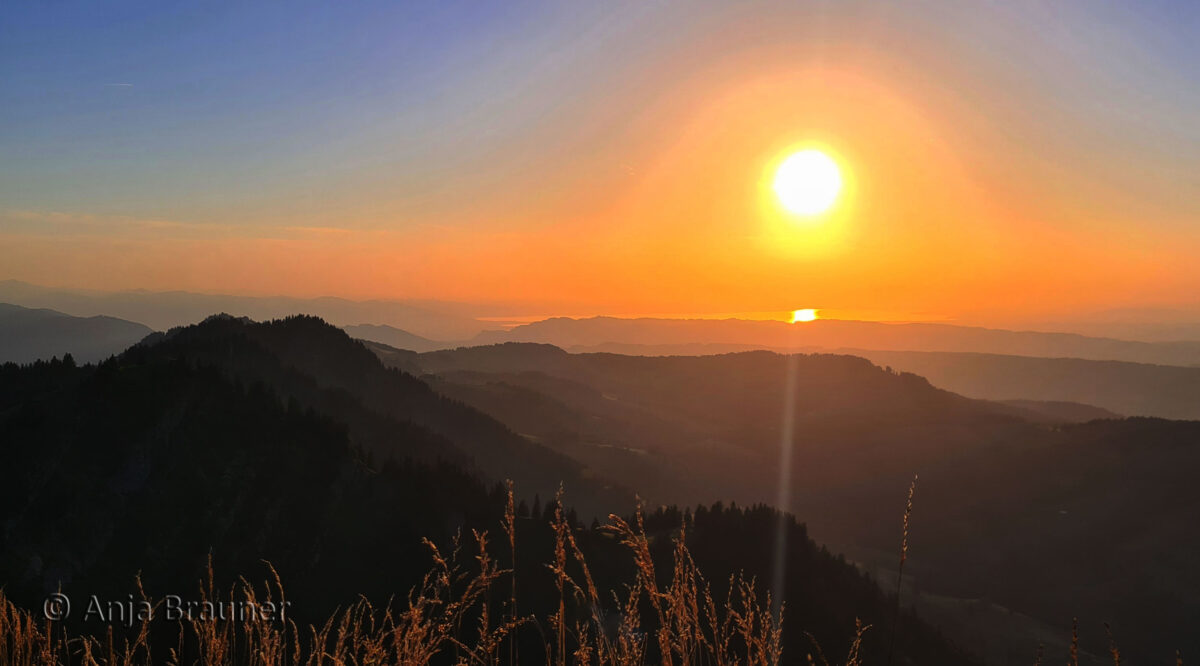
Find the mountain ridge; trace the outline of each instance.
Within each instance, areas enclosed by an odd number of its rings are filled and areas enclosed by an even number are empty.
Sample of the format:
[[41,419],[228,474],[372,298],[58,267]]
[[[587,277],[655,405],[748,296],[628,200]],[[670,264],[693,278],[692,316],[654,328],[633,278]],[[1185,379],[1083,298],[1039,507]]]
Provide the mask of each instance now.
[[258,321],[284,317],[300,312],[310,312],[338,324],[355,324],[368,321],[395,325],[420,335],[436,338],[466,338],[487,327],[472,317],[460,314],[454,304],[433,301],[355,300],[330,296],[313,298],[199,293],[179,290],[160,292],[146,290],[106,291],[44,287],[16,280],[0,280],[0,302],[9,302],[28,307],[47,307],[79,316],[110,315],[141,322],[156,330],[163,330],[200,321],[213,313],[224,311],[248,316]]
[[118,353],[153,332],[149,327],[139,323],[105,315],[78,317],[47,308],[28,308],[14,304],[0,303],[0,363],[8,362],[23,363],[69,354],[81,362],[98,361]]
[[472,346],[504,342],[543,342],[566,348],[605,345],[752,345],[759,348],[795,350],[818,347],[825,349],[848,348],[918,351],[963,351],[1043,357],[1072,357],[1093,360],[1117,360],[1187,366],[1200,365],[1200,341],[1157,343],[1091,337],[1072,333],[1050,333],[1034,331],[1018,331],[936,323],[893,323],[826,319],[796,324],[779,321],[733,319],[679,319],[596,317],[580,319],[559,317],[517,326],[506,331],[484,331],[471,340]]

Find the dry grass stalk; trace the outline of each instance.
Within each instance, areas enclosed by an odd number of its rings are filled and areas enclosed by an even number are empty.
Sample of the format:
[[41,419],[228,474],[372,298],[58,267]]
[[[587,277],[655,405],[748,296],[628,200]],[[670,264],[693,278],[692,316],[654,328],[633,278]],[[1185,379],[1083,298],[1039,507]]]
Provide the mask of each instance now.
[[1120,666],[1121,662],[1121,657],[1120,652],[1116,645],[1115,639],[1112,632],[1111,627],[1107,622],[1104,625],[1107,636],[1109,640],[1109,651],[1114,663],[1114,666]]
[[[212,666],[426,665],[433,663],[479,666],[520,663],[515,635],[526,624],[543,632],[547,663],[565,666],[774,666],[783,663],[782,636],[783,608],[776,610],[769,593],[761,602],[756,581],[741,574],[730,576],[724,600],[717,600],[687,547],[688,518],[671,541],[670,572],[662,586],[640,505],[632,521],[613,515],[604,527],[629,554],[634,566],[634,578],[619,591],[601,593],[566,513],[560,490],[553,514],[554,553],[549,566],[559,593],[556,609],[541,619],[518,615],[514,569],[503,568],[491,557],[487,532],[472,531],[466,556],[460,535],[447,555],[426,539],[433,566],[402,604],[375,608],[365,597],[334,613],[324,624],[300,629],[292,622],[266,621],[257,617],[186,617],[179,622],[178,645],[157,656],[151,653],[149,620],[133,627],[118,641],[111,626],[102,636],[68,637],[61,624],[41,619],[11,603],[0,588],[0,664],[19,666],[142,666],[160,662]],[[257,606],[286,603],[278,573],[270,567],[271,578],[256,587],[242,577],[223,594],[217,590],[211,559],[200,588],[200,599],[217,604],[236,601]],[[516,562],[516,513],[510,484],[502,523],[511,556]],[[856,620],[854,636],[844,665],[861,666],[864,633],[871,627]],[[915,487],[914,477],[905,514],[900,565],[907,557],[908,524]],[[814,638],[814,654],[806,655],[808,664],[830,665]],[[1078,626],[1072,630],[1071,665],[1078,666]],[[507,577],[507,603],[489,598]],[[149,601],[138,579],[137,588],[141,600]],[[1121,663],[1114,644],[1114,664]]]
[[910,520],[913,508],[913,501],[918,478],[915,473],[907,495],[906,505],[902,520],[902,539],[897,574],[895,611],[888,655],[888,664],[892,664],[895,648],[895,643],[899,628],[901,613],[901,599],[904,565],[908,558]]
[[1072,629],[1072,635],[1070,647],[1070,666],[1079,666],[1079,652],[1078,647],[1079,643],[1078,630],[1078,618],[1073,618]]

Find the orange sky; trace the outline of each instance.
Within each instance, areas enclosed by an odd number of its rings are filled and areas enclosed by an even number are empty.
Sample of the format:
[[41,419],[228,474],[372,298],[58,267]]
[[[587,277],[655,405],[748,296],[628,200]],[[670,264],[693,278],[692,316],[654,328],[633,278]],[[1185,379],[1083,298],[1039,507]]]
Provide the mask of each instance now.
[[[366,298],[431,298],[490,304],[513,314],[689,314],[785,311],[801,307],[992,323],[1134,305],[1192,305],[1200,283],[1200,203],[1186,176],[1191,163],[1163,151],[1164,137],[1137,144],[1137,133],[1115,134],[1121,120],[1083,116],[1071,96],[1100,95],[1115,82],[1070,59],[1026,76],[1023,63],[963,40],[963,29],[907,20],[837,16],[812,40],[788,31],[785,18],[757,14],[694,20],[670,39],[651,44],[632,20],[577,46],[552,39],[523,47],[499,39],[495,48],[513,61],[498,74],[485,62],[465,69],[437,102],[453,110],[442,123],[436,158],[423,160],[400,119],[408,108],[393,99],[395,118],[347,126],[337,142],[312,148],[318,166],[289,168],[282,156],[271,171],[251,174],[258,187],[232,188],[226,198],[196,186],[179,194],[43,203],[31,199],[0,211],[0,276],[50,285]],[[832,212],[812,220],[787,215],[769,190],[772,167],[793,150],[811,145],[825,150],[840,163],[847,184]],[[508,97],[475,100],[470,93],[500,74],[521,82]],[[580,76],[520,68],[547,58],[567,58]],[[602,59],[625,40],[638,47],[638,58],[608,65]],[[1028,36],[1030,50],[1046,50],[1045,36]],[[1069,78],[1083,91],[1055,88]]]

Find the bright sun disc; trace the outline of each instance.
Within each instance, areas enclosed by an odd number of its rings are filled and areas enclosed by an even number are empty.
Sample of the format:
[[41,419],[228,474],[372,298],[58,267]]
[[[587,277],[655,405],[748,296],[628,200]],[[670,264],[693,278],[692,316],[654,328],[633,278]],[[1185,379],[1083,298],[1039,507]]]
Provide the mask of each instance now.
[[773,187],[783,206],[791,212],[804,215],[815,215],[824,212],[830,208],[836,199],[842,187],[842,178],[837,164],[827,155],[819,150],[807,149],[796,153],[787,158],[776,171]]
[[806,322],[810,322],[815,321],[818,317],[816,309],[799,309],[793,311],[791,323]]

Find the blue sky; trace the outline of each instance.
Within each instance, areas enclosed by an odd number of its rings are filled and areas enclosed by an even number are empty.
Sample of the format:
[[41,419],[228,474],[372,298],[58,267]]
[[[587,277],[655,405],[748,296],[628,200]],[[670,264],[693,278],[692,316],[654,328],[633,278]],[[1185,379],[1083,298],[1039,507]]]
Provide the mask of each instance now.
[[[229,2],[8,2],[0,10],[0,175],[0,193],[8,208],[179,215],[174,201],[206,201],[204,193],[218,187],[235,198],[334,179],[348,167],[404,163],[416,170],[464,167],[528,125],[545,120],[537,111],[596,93],[588,85],[652,63],[668,44],[707,22],[718,23],[731,14],[729,4],[557,3]],[[739,11],[766,15],[775,11],[811,36],[803,20],[827,15],[830,40],[846,38],[848,22],[901,24],[904,40],[943,43],[946,60],[961,58],[1001,87],[1038,86],[1044,99],[1099,132],[1136,132],[1147,151],[1197,149],[1200,76],[1200,9],[1188,2],[1100,3],[996,3],[914,2],[890,9],[885,3],[797,3],[818,7],[800,18],[780,3],[745,3]],[[198,206],[197,217],[222,211],[220,206]]]

